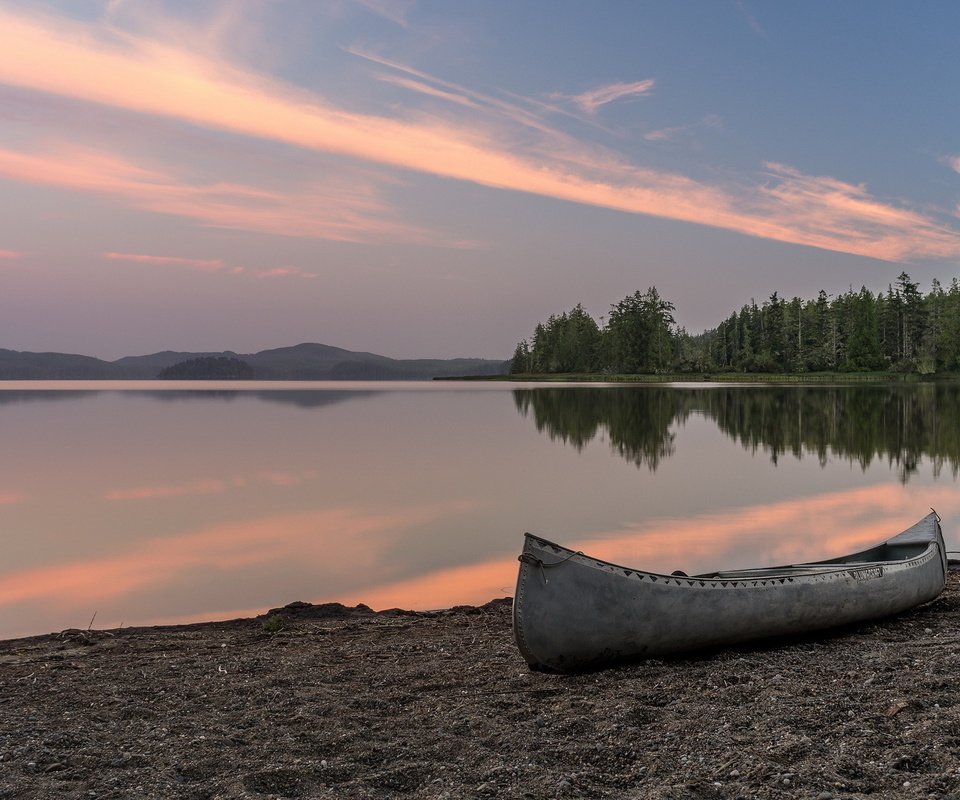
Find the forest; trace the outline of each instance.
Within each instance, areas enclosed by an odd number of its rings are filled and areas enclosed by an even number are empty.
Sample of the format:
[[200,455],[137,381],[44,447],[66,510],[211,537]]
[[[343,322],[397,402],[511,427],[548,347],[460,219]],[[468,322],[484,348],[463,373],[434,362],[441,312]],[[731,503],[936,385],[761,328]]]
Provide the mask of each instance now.
[[252,380],[254,376],[254,369],[247,363],[239,359],[222,356],[207,356],[184,360],[162,370],[158,373],[157,378],[163,380]]
[[884,292],[873,293],[865,287],[831,297],[822,289],[815,299],[783,298],[775,291],[759,305],[753,300],[725,318],[717,327],[693,336],[675,322],[675,305],[659,295],[655,287],[629,296],[612,306],[600,325],[580,305],[537,324],[531,339],[519,342],[509,366],[511,374],[611,374],[893,372],[925,375],[960,372],[960,283],[955,277],[946,290],[936,279],[926,295],[905,271]]

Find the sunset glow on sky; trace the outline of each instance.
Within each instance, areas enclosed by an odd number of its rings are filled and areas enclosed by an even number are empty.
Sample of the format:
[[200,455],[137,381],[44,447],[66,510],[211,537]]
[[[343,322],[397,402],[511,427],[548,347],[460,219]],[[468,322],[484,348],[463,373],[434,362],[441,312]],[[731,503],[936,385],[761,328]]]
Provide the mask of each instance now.
[[312,341],[399,357],[507,357],[539,320],[580,303],[597,318],[622,297],[653,285],[676,305],[676,319],[693,333],[712,326],[749,299],[886,288],[904,268],[924,288],[960,273],[960,138],[954,94],[960,77],[954,38],[960,7],[948,2],[762,4],[754,1],[611,3],[392,0],[86,0],[68,3],[0,0],[0,348],[84,353],[110,359],[168,349],[254,351]]

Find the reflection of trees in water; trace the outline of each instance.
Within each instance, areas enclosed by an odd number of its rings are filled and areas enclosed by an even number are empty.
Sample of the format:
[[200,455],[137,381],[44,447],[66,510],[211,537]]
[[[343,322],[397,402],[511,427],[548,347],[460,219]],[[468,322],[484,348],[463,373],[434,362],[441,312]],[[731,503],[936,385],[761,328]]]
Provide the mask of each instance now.
[[535,424],[540,432],[545,432],[553,439],[572,445],[579,451],[597,435],[601,428],[606,430],[612,447],[628,461],[655,470],[663,459],[673,455],[675,434],[670,430],[678,412],[676,398],[668,391],[654,388],[651,392],[611,389],[573,388],[514,390],[514,399],[519,411],[527,416],[532,409]]
[[5,390],[0,390],[0,406],[6,405],[30,403],[40,401],[60,401],[78,399],[94,395],[99,392],[61,390],[54,389],[22,390]]
[[727,387],[696,389],[675,389],[662,387],[533,389],[514,391],[516,405],[525,416],[532,410],[537,429],[580,449],[604,428],[615,450],[630,462],[654,469],[675,451],[672,426],[694,412],[714,421],[723,432],[751,451],[764,450],[775,464],[786,453],[798,458],[813,453],[825,465],[831,456],[844,458],[866,469],[876,458],[894,465],[903,483],[917,470],[920,458],[929,457],[936,475],[947,464],[955,476],[960,472],[960,385],[923,384],[910,386],[888,385],[829,387]]
[[318,408],[382,394],[382,390],[322,390],[308,389],[274,390],[224,389],[108,390],[6,390],[0,391],[0,405],[41,401],[62,401],[88,398],[111,391],[127,397],[148,398],[167,403],[186,401],[202,401],[231,402],[242,399],[255,398],[260,401],[290,404],[306,408]]
[[319,408],[354,400],[373,396],[377,392],[361,390],[312,390],[308,389],[274,390],[263,391],[246,389],[200,390],[188,390],[141,391],[139,395],[166,402],[179,401],[207,401],[211,400],[230,402],[243,399],[255,398],[259,401],[294,405],[304,408]]

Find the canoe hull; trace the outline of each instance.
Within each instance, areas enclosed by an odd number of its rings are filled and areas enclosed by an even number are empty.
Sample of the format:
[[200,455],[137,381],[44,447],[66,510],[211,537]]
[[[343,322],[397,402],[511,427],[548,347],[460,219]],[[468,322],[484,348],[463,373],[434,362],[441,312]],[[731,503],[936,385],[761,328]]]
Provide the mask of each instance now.
[[[526,534],[514,603],[514,634],[521,652],[531,667],[565,672],[591,668],[614,661],[656,656],[819,630],[896,614],[936,598],[944,589],[946,570],[945,550],[936,514],[931,514],[897,537],[866,552],[863,561],[854,556],[813,564],[701,576],[671,576],[630,569],[593,559],[530,534]],[[896,556],[887,560],[867,559],[882,550]]]

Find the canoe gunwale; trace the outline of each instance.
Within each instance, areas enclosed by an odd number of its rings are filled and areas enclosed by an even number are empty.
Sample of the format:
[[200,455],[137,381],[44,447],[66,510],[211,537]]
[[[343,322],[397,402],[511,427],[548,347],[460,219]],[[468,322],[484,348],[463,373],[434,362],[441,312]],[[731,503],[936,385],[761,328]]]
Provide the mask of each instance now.
[[[843,561],[832,559],[816,562],[807,562],[799,564],[719,571],[689,575],[668,574],[633,568],[587,555],[582,551],[576,551],[527,531],[523,550],[517,561],[539,567],[541,571],[559,566],[575,558],[585,565],[602,569],[611,568],[628,576],[635,575],[666,581],[695,582],[702,585],[704,581],[727,584],[734,582],[750,582],[757,580],[797,579],[867,569],[922,564],[936,553],[945,556],[945,549],[941,550],[939,536],[931,538],[923,549],[906,558],[855,560],[858,552],[844,557]],[[548,562],[528,551],[527,540],[532,540],[567,555],[557,560]],[[892,538],[859,552],[867,553],[890,542]],[[939,518],[936,526],[939,532]]]
[[932,541],[918,554],[905,559],[900,559],[845,562],[841,564],[825,564],[816,568],[812,565],[797,565],[803,568],[782,567],[759,568],[755,570],[732,571],[728,574],[711,574],[679,575],[660,573],[631,568],[586,555],[579,551],[573,551],[532,534],[525,534],[533,540],[547,546],[567,551],[569,555],[557,561],[548,562],[525,550],[518,558],[521,563],[537,567],[544,583],[549,582],[548,570],[574,560],[585,567],[604,571],[621,577],[679,586],[718,588],[724,589],[772,583],[791,583],[820,578],[856,577],[867,572],[876,571],[871,578],[881,578],[888,570],[920,566],[941,553],[938,542]]

